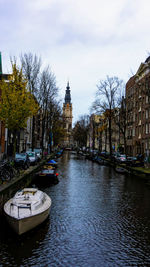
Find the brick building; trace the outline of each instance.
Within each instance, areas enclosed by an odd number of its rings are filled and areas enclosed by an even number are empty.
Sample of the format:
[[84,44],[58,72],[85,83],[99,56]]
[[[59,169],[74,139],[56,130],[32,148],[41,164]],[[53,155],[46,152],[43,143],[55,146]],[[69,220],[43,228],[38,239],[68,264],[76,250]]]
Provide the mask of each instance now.
[[148,57],[145,62],[140,64],[139,68],[134,76],[130,78],[126,85],[126,98],[127,126],[127,130],[126,134],[127,140],[127,154],[135,156],[135,155],[140,154],[149,155],[150,149],[150,57]]

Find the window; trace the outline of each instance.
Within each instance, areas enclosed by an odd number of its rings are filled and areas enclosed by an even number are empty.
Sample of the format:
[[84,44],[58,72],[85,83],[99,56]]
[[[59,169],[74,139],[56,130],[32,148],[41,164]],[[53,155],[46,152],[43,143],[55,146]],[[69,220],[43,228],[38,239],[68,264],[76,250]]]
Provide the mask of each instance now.
[[148,118],[148,111],[147,109],[145,114],[146,118],[147,120]]
[[136,135],[138,135],[138,130],[137,126],[135,131]]
[[142,126],[142,134],[144,134],[144,123]]
[[146,122],[146,134],[148,134],[148,124]]
[[148,96],[146,96],[146,103],[148,103]]
[[146,141],[145,144],[145,148],[147,151],[148,147],[148,141]]
[[136,122],[137,120],[137,113],[136,115]]

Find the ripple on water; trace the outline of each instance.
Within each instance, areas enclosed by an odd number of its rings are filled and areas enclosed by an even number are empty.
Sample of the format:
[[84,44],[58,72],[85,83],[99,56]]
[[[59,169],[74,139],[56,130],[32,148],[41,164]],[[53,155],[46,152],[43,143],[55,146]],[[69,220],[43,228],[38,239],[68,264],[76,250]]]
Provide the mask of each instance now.
[[116,174],[113,169],[93,163],[89,161],[77,160],[68,154],[65,154],[59,161],[59,166],[58,170],[60,182],[57,185],[42,189],[52,197],[52,207],[50,216],[45,224],[28,234],[16,241],[12,235],[7,242],[0,242],[0,259],[6,259],[6,266],[11,266],[11,262],[15,266],[23,266],[78,267],[125,266],[150,266],[149,254],[150,246],[150,208],[149,204],[150,198],[149,192],[139,181]]

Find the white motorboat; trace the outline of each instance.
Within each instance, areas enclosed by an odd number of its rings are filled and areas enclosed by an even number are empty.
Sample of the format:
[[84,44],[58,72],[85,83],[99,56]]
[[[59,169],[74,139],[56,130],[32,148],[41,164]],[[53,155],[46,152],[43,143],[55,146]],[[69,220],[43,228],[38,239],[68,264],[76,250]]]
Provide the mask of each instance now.
[[42,223],[48,216],[50,212],[51,202],[51,198],[45,193],[35,188],[24,188],[24,189],[17,192],[14,197],[7,201],[4,206],[4,212],[6,216],[6,218],[9,224],[13,229],[16,233],[20,235],[32,229]]

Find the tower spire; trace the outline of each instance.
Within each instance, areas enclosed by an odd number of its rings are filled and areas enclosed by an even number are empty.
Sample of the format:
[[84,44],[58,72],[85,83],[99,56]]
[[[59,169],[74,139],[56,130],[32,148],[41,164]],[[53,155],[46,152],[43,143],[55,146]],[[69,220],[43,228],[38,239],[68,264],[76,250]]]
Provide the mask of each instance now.
[[65,98],[65,103],[69,103],[70,104],[71,103],[71,99],[70,90],[69,82],[68,80],[67,84]]

